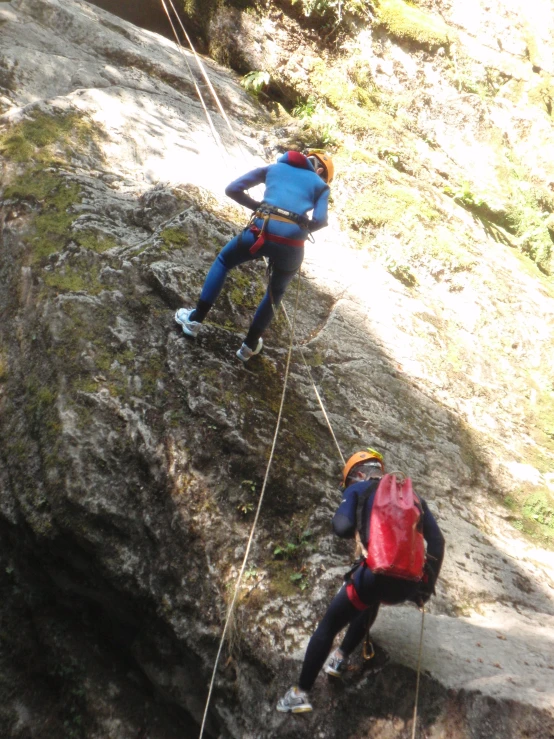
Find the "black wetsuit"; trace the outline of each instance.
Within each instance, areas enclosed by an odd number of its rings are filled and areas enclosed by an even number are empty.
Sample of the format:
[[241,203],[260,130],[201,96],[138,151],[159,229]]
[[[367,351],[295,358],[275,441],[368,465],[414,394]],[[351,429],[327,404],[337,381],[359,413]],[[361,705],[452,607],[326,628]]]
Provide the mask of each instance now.
[[[325,615],[311,638],[306,652],[299,682],[300,690],[310,691],[330,651],[335,637],[345,626],[349,626],[340,648],[347,657],[362,640],[366,630],[375,620],[381,603],[396,604],[409,600],[417,602],[420,591],[420,583],[398,578],[375,574],[362,562],[352,574],[350,582],[342,587],[331,603]],[[359,531],[363,544],[367,549],[368,525],[379,480],[371,480],[353,484],[345,490],[343,499],[333,518],[333,531],[340,537],[351,538],[355,536],[358,521],[361,513],[361,525]],[[426,543],[427,567],[431,582],[427,585],[431,590],[439,574],[444,554],[444,538],[436,521],[424,500],[420,498],[423,510],[423,533]],[[359,501],[363,508],[358,512]]]

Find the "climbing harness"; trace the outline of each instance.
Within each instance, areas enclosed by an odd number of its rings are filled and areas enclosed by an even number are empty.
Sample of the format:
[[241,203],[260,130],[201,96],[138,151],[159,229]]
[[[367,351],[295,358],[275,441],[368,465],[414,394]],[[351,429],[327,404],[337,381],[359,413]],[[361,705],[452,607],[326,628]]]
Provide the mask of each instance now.
[[294,212],[262,202],[252,215],[252,219],[259,217],[263,218],[268,217],[272,219],[287,222],[294,223],[307,230],[309,230],[309,220],[306,216],[300,215]]
[[[290,211],[263,203],[252,213],[248,226],[249,230],[257,236],[257,239],[249,249],[250,253],[254,255],[264,244],[266,240],[273,243],[302,248],[304,247],[305,239],[292,239],[272,234],[266,238],[266,232],[270,220],[296,224],[302,228],[308,230],[308,219],[305,217]],[[254,222],[260,219],[263,221],[261,228]],[[313,235],[308,231],[308,237],[313,243]]]

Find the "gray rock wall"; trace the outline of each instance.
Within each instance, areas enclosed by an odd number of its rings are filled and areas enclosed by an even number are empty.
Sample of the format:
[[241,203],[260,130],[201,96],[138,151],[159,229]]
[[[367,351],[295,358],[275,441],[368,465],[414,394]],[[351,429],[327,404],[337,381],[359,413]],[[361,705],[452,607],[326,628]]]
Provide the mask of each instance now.
[[[0,7],[2,69],[10,70],[9,85],[2,88],[2,234],[0,266],[0,501],[2,621],[0,661],[1,729],[6,736],[175,737],[200,720],[221,631],[261,487],[280,401],[289,337],[285,318],[274,321],[262,356],[243,367],[233,357],[265,286],[260,264],[233,273],[199,340],[188,342],[172,321],[175,308],[193,304],[214,255],[244,222],[245,214],[224,200],[226,182],[275,153],[299,132],[288,118],[275,131],[269,118],[221,66],[203,60],[234,127],[232,133],[211,101],[214,134],[197,99],[183,54],[173,44],[79,1],[16,0]],[[349,562],[352,548],[330,535],[329,520],[339,499],[340,461],[303,362],[309,365],[344,455],[370,444],[384,450],[389,468],[406,470],[435,511],[449,543],[442,578],[426,619],[420,719],[430,737],[552,736],[553,557],[550,549],[518,532],[506,498],[549,491],[551,448],[533,435],[533,404],[546,403],[543,382],[552,348],[552,286],[505,243],[498,243],[462,208],[451,211],[473,260],[472,270],[444,274],[425,257],[415,287],[396,279],[372,251],[352,249],[340,215],[350,200],[345,162],[335,185],[332,223],[307,250],[283,424],[229,645],[217,676],[208,730],[211,736],[410,736],[420,619],[413,607],[384,608],[375,626],[379,660],[373,669],[357,670],[342,688],[317,683],[312,717],[284,717],[273,712],[276,699],[295,677],[308,639]],[[273,552],[288,545],[292,556],[280,560]],[[285,303],[292,317],[294,286]]]

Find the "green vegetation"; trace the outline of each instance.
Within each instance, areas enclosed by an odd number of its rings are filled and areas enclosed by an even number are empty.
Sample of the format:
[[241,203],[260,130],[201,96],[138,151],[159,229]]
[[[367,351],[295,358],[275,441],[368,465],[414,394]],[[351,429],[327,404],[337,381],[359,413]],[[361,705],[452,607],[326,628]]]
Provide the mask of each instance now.
[[297,535],[293,536],[291,540],[276,546],[273,553],[275,558],[298,561],[305,555],[312,553],[315,549],[310,540],[313,534],[312,530],[307,530]]
[[540,491],[532,494],[527,498],[523,507],[524,515],[544,528],[545,535],[554,539],[554,497],[547,491]]
[[17,162],[39,161],[45,164],[60,162],[60,157],[67,158],[75,148],[82,149],[90,145],[103,135],[100,128],[87,119],[80,113],[65,113],[57,115],[50,115],[40,112],[31,118],[15,124],[4,134],[0,136],[0,152],[7,158]]
[[39,212],[35,215],[27,242],[32,248],[32,261],[36,262],[62,249],[68,242],[71,237],[71,227],[77,215],[71,212],[71,206],[81,201],[80,186],[69,182],[65,177],[53,171],[32,166],[5,188],[4,197],[35,201],[40,207]]
[[63,269],[44,273],[43,278],[46,285],[58,291],[78,292],[82,291],[92,295],[97,295],[105,288],[98,279],[99,271],[98,264],[88,268],[75,265],[64,265]]
[[442,190],[466,209],[487,222],[494,223],[505,229],[516,237],[516,243],[521,252],[528,256],[544,274],[552,273],[553,247],[553,238],[549,229],[548,217],[554,210],[554,197],[544,188],[533,184],[532,179],[528,176],[524,167],[512,163],[497,174],[504,177],[503,193],[507,206],[497,202],[497,197],[484,192],[478,193],[474,185],[464,180],[458,188],[447,186]]
[[178,249],[189,245],[190,240],[188,235],[181,229],[172,227],[163,230],[160,235],[163,244],[162,249],[164,251],[169,251],[173,249]]
[[546,113],[552,117],[554,101],[554,85],[552,77],[550,74],[542,72],[536,85],[533,86],[529,91],[528,96],[529,102],[543,108]]
[[248,310],[254,310],[258,305],[264,296],[267,286],[261,281],[252,281],[252,275],[235,269],[229,276],[227,280],[227,296],[230,302],[236,307],[242,307]]
[[541,209],[536,191],[524,181],[516,181],[513,185],[506,216],[506,220],[508,225],[518,237],[519,247],[523,253],[528,255],[544,273],[550,274],[552,270],[553,242],[546,224],[546,219],[549,213]]
[[442,46],[448,46],[451,40],[450,36],[451,32],[449,28],[440,17],[433,15],[402,0],[376,0],[377,17],[379,22],[393,38],[414,43],[432,49]]
[[38,208],[32,220],[26,241],[30,248],[30,263],[37,263],[52,254],[62,250],[71,239],[84,246],[97,252],[102,252],[115,246],[114,240],[88,231],[73,235],[71,227],[77,216],[71,207],[81,202],[80,187],[57,169],[77,149],[89,149],[102,134],[99,128],[78,113],[64,113],[56,116],[38,112],[34,117],[16,124],[0,137],[0,150],[7,159],[19,164],[29,165],[14,175],[5,188],[3,197],[30,201]]
[[554,550],[554,497],[550,491],[546,489],[535,490],[530,493],[525,489],[521,489],[512,495],[505,498],[503,502],[505,506],[511,513],[511,524],[530,539],[545,548]]
[[99,254],[110,250],[118,246],[117,242],[113,237],[86,230],[88,231],[78,231],[73,235],[73,239],[78,245],[83,247],[88,250],[92,251]]
[[249,92],[256,97],[269,86],[271,79],[269,72],[265,71],[252,71],[245,75],[241,80],[241,84],[247,92]]
[[350,15],[360,18],[367,18],[369,3],[365,0],[291,0],[293,6],[298,5],[301,9],[302,13],[305,17],[325,22],[328,24],[336,24],[340,23],[345,15]]
[[412,188],[390,182],[383,178],[353,198],[351,205],[346,209],[344,214],[350,224],[360,229],[367,225],[372,225],[378,227],[386,225],[394,226],[408,222],[418,221],[428,224],[440,218],[440,212],[421,195]]

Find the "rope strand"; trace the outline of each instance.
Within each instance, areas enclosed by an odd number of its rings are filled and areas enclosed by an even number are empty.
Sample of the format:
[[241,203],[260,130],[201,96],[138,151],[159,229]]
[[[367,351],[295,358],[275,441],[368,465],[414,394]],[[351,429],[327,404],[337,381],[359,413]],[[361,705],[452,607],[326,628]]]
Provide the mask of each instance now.
[[[184,50],[180,42],[177,31],[170,16],[169,11],[166,5],[165,0],[161,0],[162,5],[172,29],[179,49],[185,60],[191,80],[194,86],[204,111],[212,134],[216,144],[220,148],[222,148],[227,156],[227,152],[223,146],[221,138],[216,129],[201,92],[195,79]],[[174,12],[176,12],[172,3],[171,2]]]
[[423,645],[424,628],[425,606],[424,604],[422,607],[422,614],[420,638],[417,671],[416,686],[413,717],[412,739],[415,739],[417,724],[417,716],[418,702],[421,668]]
[[216,673],[225,639],[239,593],[240,586],[246,565],[262,505],[266,487],[273,458],[281,422],[289,375],[290,365],[296,322],[300,280],[300,271],[297,280],[297,288],[293,322],[291,326],[290,340],[283,388],[276,426],[269,458],[257,508],[247,545],[242,565],[236,583],[233,599],[229,608],[214,666],[210,683],[199,739],[202,738],[214,685]]

